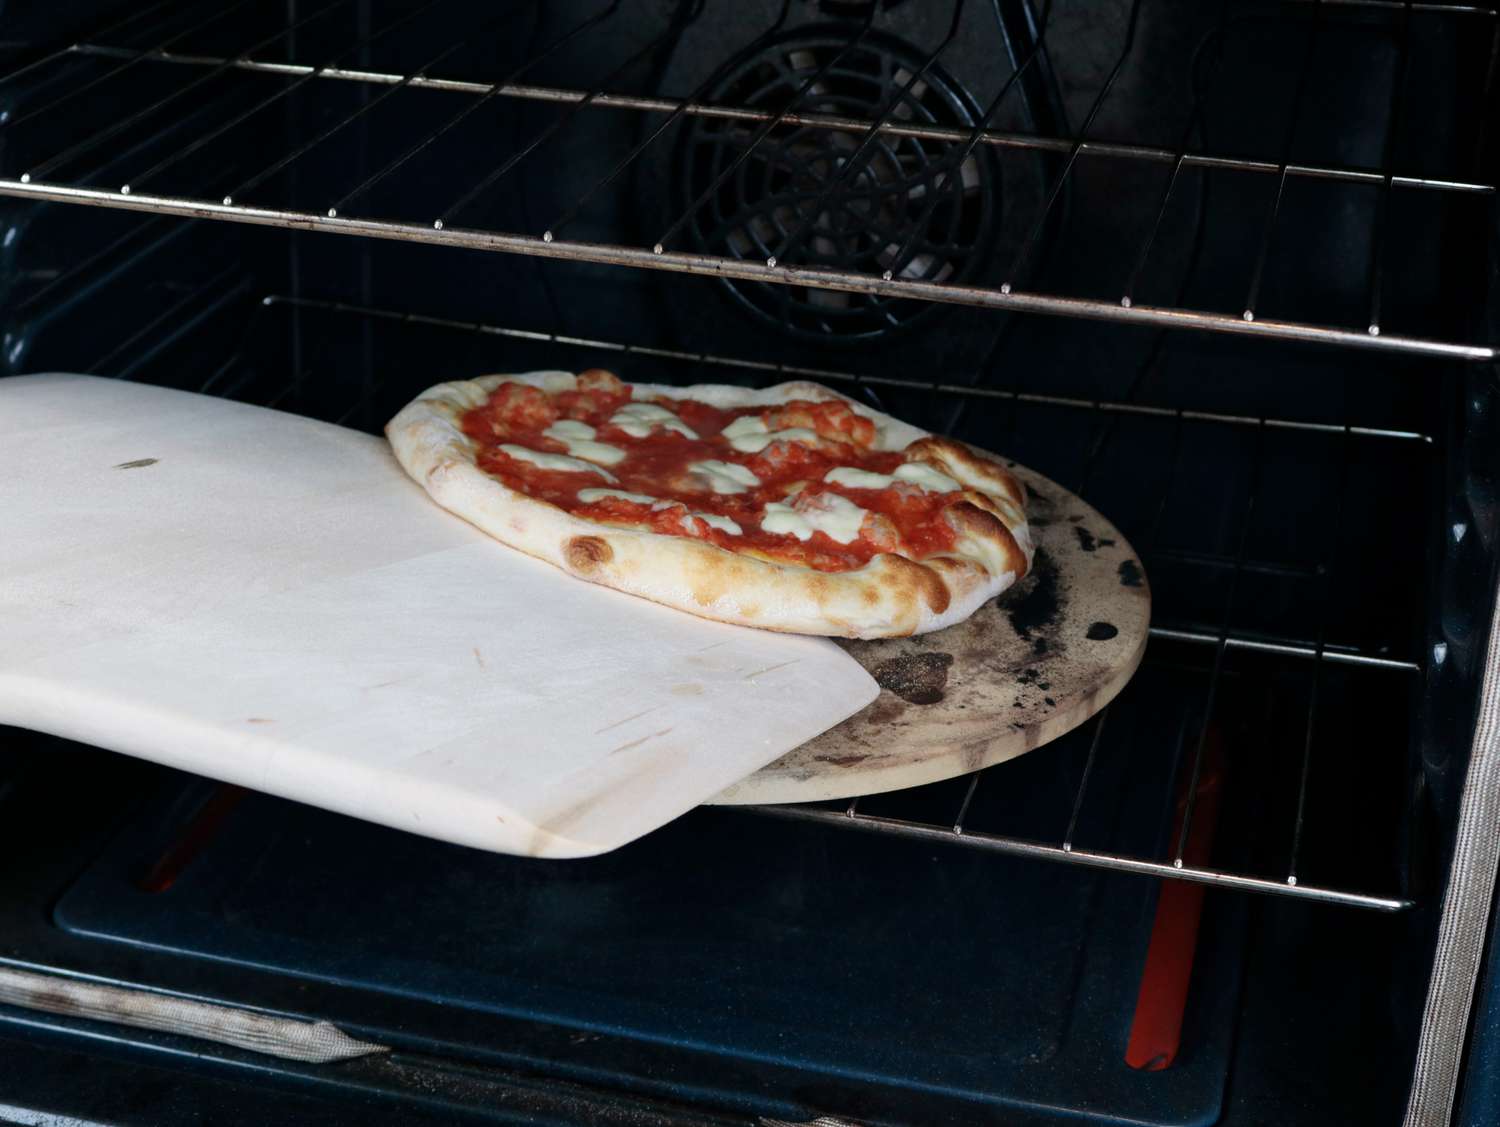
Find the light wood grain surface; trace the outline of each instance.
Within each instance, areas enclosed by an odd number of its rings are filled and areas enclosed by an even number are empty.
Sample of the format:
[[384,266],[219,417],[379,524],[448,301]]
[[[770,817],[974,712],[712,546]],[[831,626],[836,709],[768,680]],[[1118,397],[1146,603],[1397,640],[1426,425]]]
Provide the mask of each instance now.
[[868,674],[832,642],[716,624],[582,582],[499,544],[437,507],[399,468],[383,440],[303,418],[199,395],[83,376],[0,378],[0,719],[419,833],[489,850],[550,857],[584,856],[614,848],[660,826],[869,703],[878,691]]

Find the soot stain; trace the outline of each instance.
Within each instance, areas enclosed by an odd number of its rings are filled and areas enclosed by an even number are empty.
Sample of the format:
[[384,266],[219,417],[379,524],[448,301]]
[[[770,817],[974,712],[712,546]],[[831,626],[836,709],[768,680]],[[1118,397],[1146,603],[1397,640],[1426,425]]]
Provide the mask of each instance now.
[[1108,622],[1099,621],[1091,624],[1086,631],[1086,637],[1091,640],[1100,641],[1112,639],[1118,635],[1118,629],[1113,624]]
[[942,701],[953,657],[949,652],[908,654],[882,662],[871,671],[878,684],[911,704],[930,705]]
[[1028,668],[1019,672],[1016,678],[1019,683],[1024,684],[1036,684],[1040,676],[1039,671],[1035,668]]
[[1074,531],[1082,551],[1091,553],[1095,551],[1099,543],[1090,531],[1080,524],[1074,526]]
[[1132,559],[1126,559],[1119,564],[1118,572],[1122,586],[1138,588],[1142,586],[1143,574],[1139,565]]
[[121,469],[130,469],[147,467],[158,463],[159,459],[153,457],[138,459],[117,464],[112,468]]
[[1033,653],[1039,655],[1047,652],[1050,646],[1046,631],[1055,626],[1061,617],[1062,604],[1060,599],[1057,567],[1046,552],[1039,550],[1034,558],[1033,571],[1034,581],[1029,590],[1014,600],[1001,605],[1013,629],[1021,639],[1032,643]]

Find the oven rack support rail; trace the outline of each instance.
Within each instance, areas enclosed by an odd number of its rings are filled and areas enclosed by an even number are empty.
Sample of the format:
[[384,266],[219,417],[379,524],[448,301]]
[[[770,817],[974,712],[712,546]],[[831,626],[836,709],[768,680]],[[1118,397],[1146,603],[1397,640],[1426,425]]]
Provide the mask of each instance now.
[[[1070,841],[1053,844],[965,829],[961,811],[955,824],[944,826],[860,813],[855,800],[843,811],[801,805],[748,807],[751,812],[771,817],[899,837],[928,843],[961,846],[1000,854],[1209,885],[1246,892],[1270,894],[1389,913],[1407,910],[1415,905],[1413,900],[1300,883],[1294,874],[1281,881],[1189,864],[1179,858],[1169,862],[1073,847]],[[973,775],[964,806],[983,773]]]
[[[970,774],[952,820],[941,825],[861,812],[858,798],[836,809],[820,804],[729,807],[747,813],[917,841],[1313,901],[1388,913],[1408,910],[1416,901],[1404,895],[1384,895],[1309,882],[1300,873],[1318,714],[1318,689],[1327,667],[1347,667],[1398,683],[1424,674],[1422,663],[1339,644],[1328,637],[1326,621],[1313,622],[1305,637],[1263,637],[1233,625],[1234,599],[1230,596],[1217,631],[1156,623],[1149,629],[1153,645],[1188,645],[1195,651],[1211,650],[1204,720],[1192,745],[1184,749],[1183,771],[1191,781],[1187,794],[1194,797],[1205,762],[1207,718],[1212,716],[1229,654],[1237,652],[1290,661],[1306,673],[1312,688],[1304,723],[1300,771],[1290,783],[1296,794],[1285,877],[1272,877],[1197,865],[1185,855],[1194,802],[1189,798],[1180,832],[1164,859],[1081,848],[1074,836],[1101,751],[1112,704],[1088,722],[1088,756],[1073,795],[1067,829],[1056,843],[994,833],[965,824],[976,793],[987,772],[1005,769],[1003,764]],[[1163,407],[1127,401],[1106,401],[870,375],[827,368],[783,364],[519,328],[312,297],[270,294],[257,301],[261,316],[280,310],[346,317],[407,328],[507,338],[747,372],[765,379],[812,378],[852,388],[902,388],[952,396],[999,399],[1049,410],[1080,411],[1104,419],[1136,414],[1172,420],[1179,436],[1187,424],[1228,427],[1262,436],[1268,431],[1298,431],[1338,444],[1338,494],[1329,522],[1332,529],[1320,561],[1323,589],[1333,582],[1338,563],[1338,530],[1351,482],[1350,461],[1354,441],[1393,444],[1428,455],[1436,448],[1432,436],[1423,432]],[[1246,535],[1255,505],[1253,489],[1239,516],[1238,553],[1215,562],[1236,576],[1257,566],[1245,556]],[[332,422],[347,425],[369,410],[379,387],[372,384]],[[251,400],[285,409],[300,378]],[[1136,546],[1148,562],[1162,553],[1158,529]],[[1083,495],[1101,446],[1090,457],[1079,480],[1070,483]],[[200,391],[213,391],[224,375],[221,370]]]
[[[229,56],[176,53],[173,46],[242,6],[230,0],[182,31],[145,48],[89,41],[69,44],[6,75],[0,85],[44,67],[85,60],[108,65],[104,72],[1,124],[7,132],[139,64],[175,67],[194,77],[142,107],[127,107],[81,139],[0,179],[0,196],[456,247],[902,299],[1314,343],[1476,362],[1494,361],[1494,345],[1388,331],[1382,309],[1390,197],[1394,191],[1476,196],[1493,202],[1497,186],[1480,180],[1402,175],[1389,166],[1398,133],[1414,18],[1453,19],[1492,39],[1489,83],[1494,86],[1500,27],[1495,10],[1470,5],[1387,3],[1364,0],[1308,4],[1316,21],[1327,7],[1391,10],[1400,23],[1400,59],[1389,102],[1383,168],[1293,162],[1290,127],[1281,159],[1248,159],[1191,151],[1187,131],[1176,148],[1113,142],[1089,135],[1132,51],[1142,0],[1132,3],[1121,50],[1075,137],[1045,137],[993,130],[988,123],[1023,71],[1045,52],[1050,0],[1045,0],[1039,34],[972,131],[909,123],[893,116],[894,102],[874,121],[800,109],[800,94],[778,112],[675,98],[616,93],[608,88],[620,69],[585,88],[530,85],[517,81],[532,65],[580,35],[601,34],[620,4],[608,4],[509,74],[488,81],[434,76],[429,71],[465,45],[473,28],[421,67],[403,72],[350,67],[351,56],[443,0],[428,0],[318,65],[258,58],[256,53],[347,2],[331,0],[282,31]],[[881,137],[908,137],[974,147],[1048,152],[1062,163],[999,286],[972,285],[780,262],[775,252],[760,260],[674,249],[673,243],[708,195],[701,196],[648,247],[565,239],[560,233],[595,192],[617,178],[676,120],[697,117],[735,121],[756,129],[731,170],[782,125],[831,130],[859,137],[857,152]],[[1226,313],[1136,301],[1134,288],[1166,218],[1171,194],[1184,167],[1275,177],[1275,200],[1264,219],[1243,310]],[[1287,182],[1317,178],[1375,188],[1380,192],[1371,238],[1371,265],[1366,323],[1353,327],[1260,316],[1256,308]],[[1117,301],[1039,291],[1025,286],[1031,252],[1075,167],[1084,159],[1147,162],[1171,167],[1154,221],[1138,249],[1135,266]],[[625,161],[605,173],[538,232],[504,232],[462,225],[454,220],[581,114],[613,111],[666,116]],[[351,214],[350,204],[414,159],[474,110],[493,99],[554,103],[561,109],[549,125],[458,198],[416,220]],[[407,89],[431,89],[469,96],[468,104],[322,210],[287,208],[245,199],[261,185],[393,95]],[[234,189],[218,197],[150,192],[145,182],[296,89],[312,90],[326,82],[360,83],[383,90]],[[182,110],[185,95],[222,76],[246,72],[287,78],[288,84],[120,184],[104,186],[57,175],[125,131],[147,121],[166,128]],[[872,28],[878,4],[861,20],[851,20],[847,50]],[[625,63],[629,64],[676,31],[674,26]],[[1480,168],[1487,121],[1476,144],[1475,167]],[[1316,51],[1308,49],[1300,75],[1311,72]],[[123,21],[128,25],[157,11],[156,4]],[[816,202],[819,208],[840,188],[836,180]],[[1292,127],[1301,108],[1302,77]]]

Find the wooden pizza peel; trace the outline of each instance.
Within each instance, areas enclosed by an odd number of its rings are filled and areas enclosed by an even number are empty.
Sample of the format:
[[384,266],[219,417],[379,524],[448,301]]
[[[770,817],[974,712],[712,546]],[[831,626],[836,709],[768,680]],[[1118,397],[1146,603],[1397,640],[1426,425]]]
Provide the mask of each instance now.
[[868,673],[832,642],[713,623],[573,579],[499,544],[435,506],[398,466],[383,440],[304,418],[205,396],[87,376],[0,378],[0,719],[410,831],[484,849],[542,857],[586,856],[615,848],[667,822],[869,704],[879,690]]

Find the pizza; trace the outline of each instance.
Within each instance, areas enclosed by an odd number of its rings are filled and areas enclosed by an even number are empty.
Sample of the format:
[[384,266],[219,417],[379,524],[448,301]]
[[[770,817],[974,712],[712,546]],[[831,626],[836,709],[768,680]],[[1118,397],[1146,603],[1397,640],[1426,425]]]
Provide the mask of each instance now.
[[865,639],[932,631],[961,620],[1026,574],[1034,553],[1020,485],[996,458],[955,440],[934,436],[814,383],[792,382],[758,390],[716,385],[681,387],[624,383],[610,372],[594,369],[577,374],[555,371],[490,376],[435,385],[406,406],[385,428],[398,461],[438,504],[506,544],[553,564],[574,576],[711,619],[782,631]]

